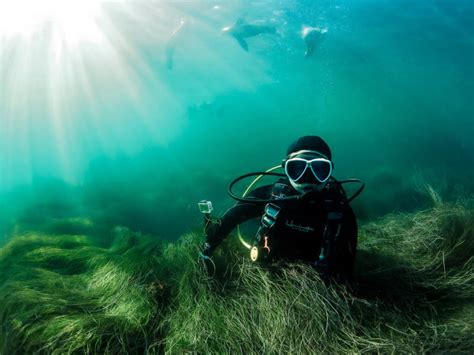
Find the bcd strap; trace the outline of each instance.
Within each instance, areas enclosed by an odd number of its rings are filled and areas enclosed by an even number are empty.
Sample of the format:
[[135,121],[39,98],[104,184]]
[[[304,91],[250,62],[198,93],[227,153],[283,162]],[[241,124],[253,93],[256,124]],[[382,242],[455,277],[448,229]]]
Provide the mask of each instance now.
[[281,208],[275,204],[269,203],[265,206],[264,212],[265,211],[264,215],[262,216],[261,221],[262,226],[266,227],[267,228],[272,228],[275,224],[277,220],[277,218],[281,210]]
[[337,221],[342,219],[343,215],[343,213],[341,212],[329,212],[327,215],[327,220],[330,221]]
[[265,207],[264,214],[261,219],[261,225],[258,231],[256,236],[256,240],[253,247],[251,248],[250,255],[252,261],[256,261],[262,258],[268,258],[271,250],[269,242],[271,234],[270,231],[272,230],[276,223],[282,207],[280,207],[272,203],[268,203]]
[[328,264],[332,262],[336,253],[336,248],[337,242],[339,238],[342,225],[343,213],[338,211],[331,211],[327,213],[327,219],[323,234],[320,254],[319,259],[319,263],[329,268],[331,266]]

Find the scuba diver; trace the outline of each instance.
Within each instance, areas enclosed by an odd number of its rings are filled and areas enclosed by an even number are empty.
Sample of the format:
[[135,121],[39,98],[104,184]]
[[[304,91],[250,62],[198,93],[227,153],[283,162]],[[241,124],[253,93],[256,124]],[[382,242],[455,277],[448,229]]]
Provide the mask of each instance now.
[[[289,146],[286,157],[280,165],[265,172],[246,174],[234,180],[229,187],[230,196],[239,201],[219,219],[211,218],[212,204],[208,201],[202,201],[199,207],[205,215],[205,228],[206,240],[200,252],[200,258],[208,265],[213,263],[211,257],[214,251],[230,232],[240,224],[254,218],[260,218],[260,226],[252,244],[245,242],[238,228],[238,235],[242,242],[250,251],[251,261],[269,261],[279,259],[304,261],[310,263],[326,281],[331,279],[350,282],[353,276],[357,239],[357,224],[355,215],[349,204],[362,190],[365,184],[355,179],[339,181],[332,176],[333,166],[331,150],[325,141],[318,136],[303,136]],[[250,176],[258,176],[241,197],[235,195],[231,189],[236,183]],[[267,174],[280,177],[275,183],[250,190],[256,181]],[[349,182],[358,182],[362,186],[349,199],[341,185]],[[278,168],[284,168],[285,174],[272,173]]]

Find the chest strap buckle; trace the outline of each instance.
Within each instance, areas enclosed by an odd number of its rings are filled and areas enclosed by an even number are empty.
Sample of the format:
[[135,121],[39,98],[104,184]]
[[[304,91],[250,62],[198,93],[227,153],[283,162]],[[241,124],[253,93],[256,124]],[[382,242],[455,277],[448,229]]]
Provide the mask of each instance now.
[[267,228],[270,228],[274,226],[277,220],[279,214],[282,208],[272,203],[268,203],[265,207],[264,214],[261,219],[261,225]]

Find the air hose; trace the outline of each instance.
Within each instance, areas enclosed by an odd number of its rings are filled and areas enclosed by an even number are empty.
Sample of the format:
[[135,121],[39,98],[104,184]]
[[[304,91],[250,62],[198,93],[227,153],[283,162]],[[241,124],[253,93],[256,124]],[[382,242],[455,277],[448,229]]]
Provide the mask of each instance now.
[[[244,192],[241,198],[245,198],[246,195],[250,192],[253,187],[262,177],[266,175],[267,174],[260,174],[252,181]],[[240,229],[240,225],[237,225],[237,234],[240,241],[247,249],[251,249],[252,245],[245,241],[241,234]],[[277,165],[265,171],[265,173],[270,173],[276,170],[281,167],[281,165]]]

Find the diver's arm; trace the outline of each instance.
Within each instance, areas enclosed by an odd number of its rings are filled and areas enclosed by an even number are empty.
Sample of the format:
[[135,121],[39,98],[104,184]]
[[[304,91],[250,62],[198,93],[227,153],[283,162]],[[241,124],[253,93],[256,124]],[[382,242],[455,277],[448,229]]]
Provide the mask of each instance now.
[[[208,253],[212,253],[215,249],[236,226],[248,220],[261,216],[264,210],[264,204],[260,203],[246,202],[239,202],[227,210],[219,221],[208,226],[205,231],[206,233],[206,241]],[[270,196],[272,185],[266,185],[253,190],[247,197],[253,197],[261,199],[266,199]]]

